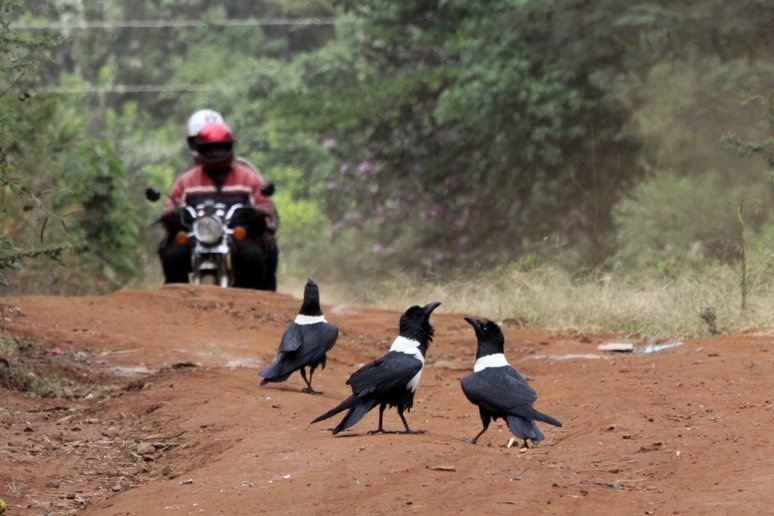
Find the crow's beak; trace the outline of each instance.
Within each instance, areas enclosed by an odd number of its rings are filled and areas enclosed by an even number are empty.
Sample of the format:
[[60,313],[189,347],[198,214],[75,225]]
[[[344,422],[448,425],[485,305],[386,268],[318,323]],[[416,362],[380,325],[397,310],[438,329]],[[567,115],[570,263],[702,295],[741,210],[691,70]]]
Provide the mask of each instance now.
[[480,330],[481,329],[482,321],[472,317],[465,316],[464,319],[471,325],[472,325],[477,334]]
[[441,305],[441,302],[432,302],[424,307],[423,310],[424,315],[429,318],[431,314],[437,307]]

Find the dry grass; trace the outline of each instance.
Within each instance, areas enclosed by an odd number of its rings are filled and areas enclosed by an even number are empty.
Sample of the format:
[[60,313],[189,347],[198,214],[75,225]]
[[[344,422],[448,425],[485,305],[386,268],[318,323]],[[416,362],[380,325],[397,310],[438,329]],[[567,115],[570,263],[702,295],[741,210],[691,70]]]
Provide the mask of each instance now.
[[94,395],[104,393],[107,388],[100,383],[100,378],[92,378],[85,374],[88,370],[86,364],[80,362],[78,356],[71,351],[65,352],[58,356],[51,355],[43,351],[33,342],[25,341],[15,336],[0,334],[0,389],[28,393],[39,396],[72,399],[84,397],[90,393]]
[[717,326],[721,331],[738,332],[774,325],[774,272],[763,257],[750,271],[746,310],[741,310],[740,274],[730,265],[706,265],[698,269],[694,266],[667,276],[663,272],[645,271],[626,274],[609,274],[596,278],[587,277],[575,279],[561,270],[547,266],[525,271],[514,268],[507,268],[467,278],[440,278],[425,280],[402,276],[378,282],[366,281],[345,288],[340,285],[321,285],[324,303],[356,303],[403,311],[409,305],[439,301],[444,302],[439,311],[467,314],[499,321],[513,319],[531,328],[571,330],[580,333],[615,333],[634,340],[654,341],[709,334],[709,327],[699,314],[711,306],[717,317]]

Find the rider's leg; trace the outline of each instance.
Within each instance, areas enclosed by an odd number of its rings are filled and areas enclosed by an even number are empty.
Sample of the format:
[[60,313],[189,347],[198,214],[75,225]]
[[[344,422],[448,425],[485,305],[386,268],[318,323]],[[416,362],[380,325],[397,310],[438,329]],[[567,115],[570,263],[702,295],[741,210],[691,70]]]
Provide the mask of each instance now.
[[272,248],[266,251],[267,256],[266,259],[266,263],[267,267],[265,284],[266,286],[266,290],[275,291],[277,290],[277,282],[276,275],[278,263],[279,250],[277,245],[275,244]]
[[173,238],[167,237],[160,244],[158,252],[160,258],[165,279],[165,283],[188,283],[189,279],[188,275],[191,270],[191,255],[192,247],[189,245],[181,245],[176,243]]
[[235,278],[234,287],[241,288],[261,289],[266,290],[265,280],[266,272],[266,257],[265,252],[261,247],[259,243],[249,238],[235,243],[232,259],[232,263],[235,273]]

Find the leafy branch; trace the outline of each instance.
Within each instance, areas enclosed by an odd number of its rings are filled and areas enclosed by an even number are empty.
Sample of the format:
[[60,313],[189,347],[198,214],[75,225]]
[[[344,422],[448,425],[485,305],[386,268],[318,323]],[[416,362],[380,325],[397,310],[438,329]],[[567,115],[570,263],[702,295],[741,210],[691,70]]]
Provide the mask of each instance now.
[[[763,157],[766,160],[772,180],[774,180],[774,136],[769,136],[760,141],[748,141],[733,133],[729,133],[722,136],[722,142],[728,149],[737,151],[742,156],[750,157],[756,155]],[[769,123],[770,133],[774,133],[774,91],[772,91],[769,96],[745,94],[742,99],[742,105],[753,104],[757,105],[760,110],[760,117]]]

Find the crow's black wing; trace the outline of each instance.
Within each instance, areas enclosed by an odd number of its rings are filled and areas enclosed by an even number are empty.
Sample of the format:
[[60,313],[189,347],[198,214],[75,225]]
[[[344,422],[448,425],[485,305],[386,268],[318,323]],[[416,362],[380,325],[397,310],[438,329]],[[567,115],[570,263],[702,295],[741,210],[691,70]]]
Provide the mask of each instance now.
[[284,361],[296,369],[309,365],[318,364],[323,361],[327,352],[335,345],[338,335],[338,327],[326,323],[318,323],[314,324],[300,327],[301,340],[301,346],[294,352],[290,352],[285,355]]
[[378,396],[400,388],[405,389],[407,385],[422,369],[423,363],[412,355],[406,353],[391,351],[382,358],[367,364],[351,375],[347,383],[352,387],[353,393],[361,396],[372,393]]
[[292,354],[300,348],[303,342],[303,337],[301,331],[301,326],[295,323],[291,323],[286,329],[281,339],[277,354],[274,360],[270,365],[259,372],[259,376],[266,378],[261,383],[262,386],[269,382],[284,382],[297,368],[294,363],[290,363],[287,359],[288,354]]
[[541,421],[558,426],[562,426],[557,420],[534,409],[533,404],[537,399],[536,392],[530,387],[522,376],[510,366],[504,367],[488,368],[465,377],[462,381],[462,389],[468,399],[472,402],[485,410],[494,414],[504,414]]
[[283,334],[279,348],[277,353],[286,353],[298,350],[302,344],[304,339],[301,330],[302,326],[292,322],[288,327]]
[[325,322],[309,325],[301,325],[293,324],[287,328],[283,335],[277,356],[271,365],[259,373],[259,375],[270,379],[282,381],[295,371],[305,366],[318,364],[324,361],[326,352],[332,348],[338,338],[338,328]]
[[330,351],[334,346],[337,340],[339,333],[339,329],[334,325],[327,323],[321,323],[315,338],[319,347],[325,350],[325,352]]
[[477,405],[485,404],[500,412],[507,412],[509,408],[526,404],[533,404],[537,399],[536,392],[527,384],[526,380],[520,380],[509,372],[514,370],[508,366],[495,368],[487,368],[463,378],[462,383],[463,391],[470,401]]

